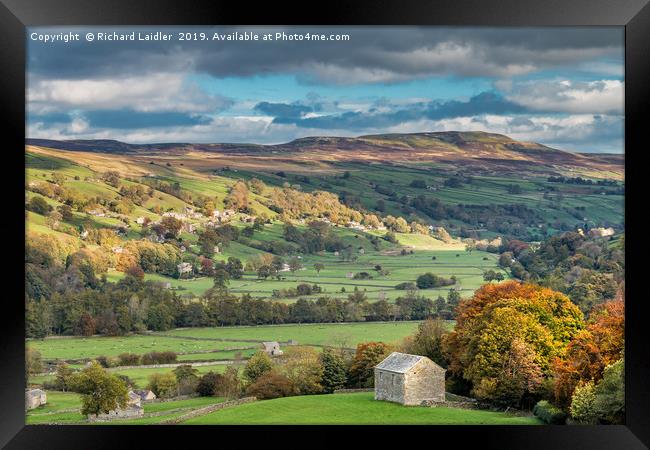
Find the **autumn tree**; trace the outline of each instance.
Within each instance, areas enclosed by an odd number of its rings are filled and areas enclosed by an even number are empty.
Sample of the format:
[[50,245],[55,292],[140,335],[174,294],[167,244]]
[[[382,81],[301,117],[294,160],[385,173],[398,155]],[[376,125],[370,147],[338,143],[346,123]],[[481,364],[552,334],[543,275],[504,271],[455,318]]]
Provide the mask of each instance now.
[[27,348],[26,346],[25,363],[26,379],[31,375],[42,372],[43,371],[42,358],[40,352],[28,346]]
[[27,205],[27,209],[41,215],[47,215],[53,208],[43,197],[36,195],[31,198]]
[[350,381],[353,386],[366,388],[374,386],[374,367],[380,362],[387,357],[390,351],[389,347],[382,342],[368,342],[358,344],[349,371],[349,377]]
[[238,180],[231,188],[229,193],[224,200],[225,206],[232,209],[236,211],[244,211],[248,209],[249,203],[249,192],[245,182]]
[[264,352],[258,351],[249,359],[243,371],[243,377],[250,383],[254,383],[260,376],[269,371],[273,368],[272,362],[269,356]]
[[280,358],[280,371],[290,379],[300,395],[317,394],[323,391],[322,381],[323,375],[323,367],[320,362],[319,353],[312,347],[289,347]]
[[576,334],[568,345],[565,355],[554,359],[553,366],[555,378],[554,390],[556,403],[560,406],[567,407],[571,400],[574,390],[579,383],[583,383],[593,380],[597,382],[601,379],[606,366],[612,364],[622,357],[624,349],[624,304],[623,299],[602,303],[594,308],[587,323],[586,329]]
[[85,415],[94,414],[107,413],[112,410],[126,407],[128,399],[126,383],[118,377],[110,373],[100,366],[97,362],[93,361],[90,365],[74,376],[74,391],[81,393],[82,401],[81,413]]
[[72,383],[74,372],[73,370],[67,363],[63,362],[59,364],[58,363],[55,374],[54,385],[56,389],[64,392],[67,391],[72,390],[73,386],[73,381]]
[[179,233],[183,225],[182,221],[174,217],[170,216],[164,216],[160,222],[160,226],[162,230],[164,236],[170,238],[175,238]]
[[443,350],[443,341],[449,332],[444,321],[437,319],[428,319],[418,324],[418,329],[415,334],[404,339],[401,345],[402,349],[405,353],[420,355],[428,357],[442,367],[447,367],[447,362]]
[[195,392],[199,380],[198,373],[198,369],[193,368],[191,364],[184,364],[176,367],[172,372],[175,376],[177,381],[178,395],[187,395]]
[[178,381],[175,374],[171,372],[165,373],[154,373],[149,376],[147,388],[154,392],[158,398],[167,398],[173,397],[177,394],[178,388]]
[[246,394],[261,400],[285,397],[294,395],[298,392],[290,379],[285,375],[274,370],[270,370],[260,375],[254,382],[248,385],[246,389]]
[[563,294],[540,286],[509,281],[499,284],[486,284],[476,291],[472,298],[462,301],[457,309],[457,326],[445,342],[445,350],[450,360],[449,370],[452,375],[461,377],[472,385],[474,393],[487,400],[518,406],[527,394],[533,394],[540,383],[540,378],[550,378],[553,358],[563,356],[570,340],[578,334],[584,325],[581,311]]

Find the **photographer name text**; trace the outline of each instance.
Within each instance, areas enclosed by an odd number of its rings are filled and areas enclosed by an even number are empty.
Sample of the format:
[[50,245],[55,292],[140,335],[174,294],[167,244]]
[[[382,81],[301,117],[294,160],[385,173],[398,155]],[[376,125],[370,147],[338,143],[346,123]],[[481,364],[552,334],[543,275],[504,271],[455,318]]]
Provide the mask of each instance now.
[[350,34],[297,33],[276,32],[272,33],[240,32],[223,33],[189,32],[179,32],[171,33],[159,31],[151,32],[112,32],[90,32],[84,33],[70,32],[50,34],[32,32],[29,37],[33,41],[37,41],[46,44],[64,43],[85,41],[90,42],[149,41],[217,41],[227,42],[236,41],[350,41]]

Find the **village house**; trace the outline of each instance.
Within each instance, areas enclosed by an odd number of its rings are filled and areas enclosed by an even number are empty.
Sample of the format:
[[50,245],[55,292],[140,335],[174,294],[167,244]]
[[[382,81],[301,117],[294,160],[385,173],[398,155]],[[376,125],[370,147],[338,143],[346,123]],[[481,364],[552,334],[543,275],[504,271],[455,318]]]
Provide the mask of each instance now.
[[169,211],[162,214],[163,217],[173,217],[179,220],[185,219],[186,217],[186,215],[182,213],[172,212],[174,211]]
[[120,254],[124,252],[124,248],[119,246],[117,246],[112,248],[112,251],[117,254]]
[[141,404],[142,399],[140,395],[132,391],[129,391],[127,404],[125,408],[117,408],[106,413],[94,414],[88,415],[89,421],[102,421],[116,419],[131,418],[142,417],[144,414],[144,409]]
[[46,404],[47,402],[47,397],[45,391],[38,389],[32,389],[30,390],[26,390],[25,395],[25,406],[26,410],[33,409]]
[[425,402],[445,402],[445,374],[446,370],[439,366],[427,357],[396,352],[394,352],[374,367],[375,383],[375,400],[384,400],[399,403],[403,405],[421,405]]
[[614,235],[615,234],[615,230],[611,227],[607,228],[599,227],[601,228],[593,228],[588,231],[588,235],[591,237],[609,237]]
[[136,223],[140,225],[144,224],[145,220],[145,218],[143,217],[139,217],[136,219]]
[[177,269],[181,277],[184,274],[192,272],[193,268],[191,263],[185,262],[184,262],[177,265]]
[[279,343],[275,341],[270,341],[272,342],[261,342],[264,347],[264,352],[268,354],[270,356],[278,356],[283,354],[283,352],[280,348]]

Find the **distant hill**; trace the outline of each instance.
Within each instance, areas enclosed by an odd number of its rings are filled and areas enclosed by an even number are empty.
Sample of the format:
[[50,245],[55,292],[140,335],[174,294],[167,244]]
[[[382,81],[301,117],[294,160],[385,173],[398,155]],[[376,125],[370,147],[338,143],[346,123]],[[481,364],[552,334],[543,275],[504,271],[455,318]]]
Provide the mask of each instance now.
[[362,162],[388,164],[413,163],[434,163],[471,173],[500,173],[516,171],[550,174],[572,174],[590,176],[621,178],[623,173],[623,155],[605,154],[574,153],[553,148],[537,143],[517,141],[505,135],[482,132],[429,132],[423,133],[366,135],[357,137],[309,137],[297,139],[287,143],[272,145],[225,143],[205,144],[179,143],[130,144],[112,140],[79,140],[61,141],[41,139],[26,139],[28,145],[60,150],[156,157],[207,154],[226,157],[223,162],[232,167],[250,167],[250,157],[261,164],[261,170],[274,162],[314,163]]

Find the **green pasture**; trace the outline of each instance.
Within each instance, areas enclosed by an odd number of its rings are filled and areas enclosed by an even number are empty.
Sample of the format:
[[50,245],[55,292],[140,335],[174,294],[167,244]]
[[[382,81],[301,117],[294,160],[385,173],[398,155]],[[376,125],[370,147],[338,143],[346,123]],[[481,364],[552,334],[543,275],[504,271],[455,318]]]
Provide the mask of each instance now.
[[370,392],[290,397],[254,402],[220,410],[187,420],[183,424],[194,425],[224,425],[263,424],[276,425],[283,424],[292,425],[325,424],[329,425],[340,424],[387,425],[402,424],[447,425],[537,425],[542,423],[536,418],[531,416],[516,416],[508,413],[440,407],[433,408],[423,407],[409,407],[387,402],[374,400],[374,393]]
[[39,351],[45,360],[67,360],[89,358],[100,356],[116,356],[122,353],[133,353],[142,354],[155,351],[194,352],[203,352],[211,350],[221,350],[234,347],[247,347],[255,344],[243,342],[227,342],[200,340],[180,339],[156,335],[134,335],[132,336],[108,337],[53,337],[40,340],[34,339],[26,341],[29,347]]
[[[321,345],[355,347],[358,343],[370,341],[395,342],[413,333],[417,328],[419,321],[400,321],[396,322],[367,322],[328,324],[296,324],[255,326],[196,328],[187,328],[168,331],[167,334],[183,337],[187,336],[216,339],[252,339],[262,341],[287,341],[291,339],[296,340],[299,345]],[[453,322],[449,322],[452,327]]]

